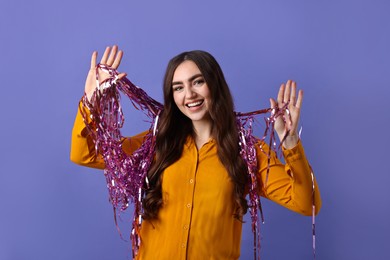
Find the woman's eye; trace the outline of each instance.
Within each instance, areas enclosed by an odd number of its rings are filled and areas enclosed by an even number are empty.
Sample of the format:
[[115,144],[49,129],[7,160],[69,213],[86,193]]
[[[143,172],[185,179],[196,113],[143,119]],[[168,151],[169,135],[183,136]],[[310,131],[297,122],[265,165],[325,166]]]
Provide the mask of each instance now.
[[176,86],[172,89],[175,91],[179,91],[183,89],[183,87],[181,86]]
[[194,81],[194,85],[200,85],[204,83],[204,80],[202,79],[198,79]]

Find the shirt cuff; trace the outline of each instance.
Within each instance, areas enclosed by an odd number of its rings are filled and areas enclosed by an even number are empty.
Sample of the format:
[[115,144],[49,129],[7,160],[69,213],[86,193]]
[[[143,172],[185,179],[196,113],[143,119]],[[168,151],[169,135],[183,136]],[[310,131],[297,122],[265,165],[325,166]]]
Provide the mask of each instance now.
[[300,160],[305,157],[304,154],[305,154],[304,151],[300,138],[297,143],[293,148],[289,149],[285,149],[283,146],[282,149],[283,153],[286,163],[291,163],[295,161]]

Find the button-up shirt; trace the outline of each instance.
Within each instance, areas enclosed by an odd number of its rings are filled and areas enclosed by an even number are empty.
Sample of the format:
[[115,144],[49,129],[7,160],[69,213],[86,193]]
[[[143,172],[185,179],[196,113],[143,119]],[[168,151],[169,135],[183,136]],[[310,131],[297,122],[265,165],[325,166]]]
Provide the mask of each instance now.
[[[162,259],[238,259],[240,254],[242,222],[234,217],[236,204],[233,197],[233,184],[224,166],[220,161],[217,154],[217,146],[214,140],[207,142],[198,150],[192,138],[188,138],[184,146],[181,158],[164,170],[162,177],[162,194],[163,204],[158,213],[158,219],[143,221],[140,232],[141,246],[137,258],[149,260]],[[268,166],[267,153],[268,147],[263,143],[263,151],[257,150],[259,171],[258,176],[262,184],[258,191],[259,195],[274,201],[283,206],[301,214],[308,215],[312,214],[312,183],[311,170],[300,141],[295,148],[283,151],[286,164],[282,164],[273,152]],[[96,156],[93,143],[88,136],[79,112],[76,118],[72,136],[71,160],[79,164],[97,168],[104,168],[104,162],[100,156]],[[143,134],[125,140],[122,147],[128,154],[139,147],[143,139]],[[321,204],[318,188],[315,182],[315,204],[318,212]],[[269,176],[266,184],[267,167],[269,167]]]

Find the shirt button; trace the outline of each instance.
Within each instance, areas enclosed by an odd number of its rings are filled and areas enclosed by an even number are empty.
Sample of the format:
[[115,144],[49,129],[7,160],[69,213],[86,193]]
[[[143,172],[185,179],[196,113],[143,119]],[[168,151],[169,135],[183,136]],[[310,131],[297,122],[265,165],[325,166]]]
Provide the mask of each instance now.
[[191,185],[194,181],[193,179],[190,179],[189,183],[190,182]]
[[184,225],[183,229],[187,230],[188,228],[188,226],[186,225]]
[[190,208],[191,206],[191,204],[189,202],[187,205],[187,208]]
[[183,248],[187,247],[186,246],[184,243],[180,246]]

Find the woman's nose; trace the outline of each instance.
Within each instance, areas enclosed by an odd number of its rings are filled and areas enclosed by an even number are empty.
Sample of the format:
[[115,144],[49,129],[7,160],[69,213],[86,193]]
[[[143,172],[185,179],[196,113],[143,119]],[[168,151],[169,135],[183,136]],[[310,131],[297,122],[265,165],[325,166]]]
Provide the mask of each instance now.
[[186,90],[185,97],[189,99],[190,98],[194,98],[192,97],[196,96],[196,94],[192,89],[191,87],[187,87]]

